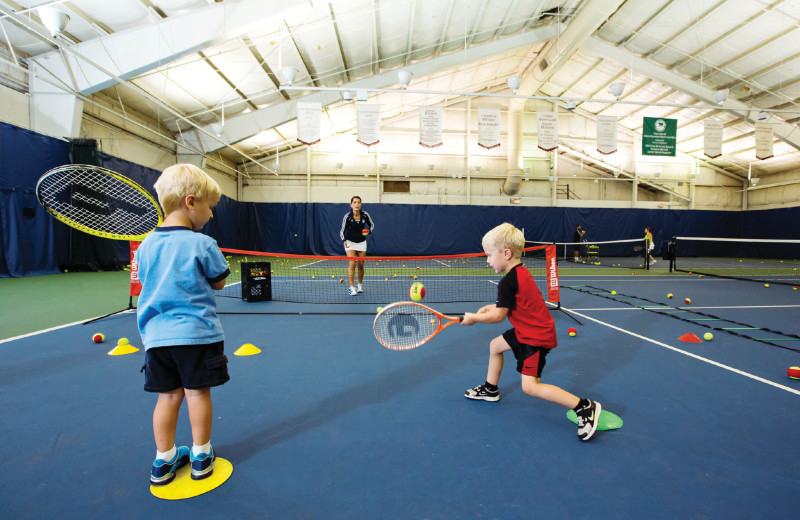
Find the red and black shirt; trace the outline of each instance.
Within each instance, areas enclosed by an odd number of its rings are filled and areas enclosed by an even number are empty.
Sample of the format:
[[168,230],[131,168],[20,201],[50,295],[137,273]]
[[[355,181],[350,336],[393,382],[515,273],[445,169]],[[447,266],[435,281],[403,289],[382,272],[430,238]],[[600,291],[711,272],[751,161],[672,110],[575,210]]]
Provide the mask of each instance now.
[[554,321],[548,308],[529,270],[523,264],[518,264],[507,273],[498,284],[498,294],[496,306],[509,309],[508,316],[509,320],[514,327],[517,339],[522,343],[538,347],[553,348],[557,347],[557,341]]

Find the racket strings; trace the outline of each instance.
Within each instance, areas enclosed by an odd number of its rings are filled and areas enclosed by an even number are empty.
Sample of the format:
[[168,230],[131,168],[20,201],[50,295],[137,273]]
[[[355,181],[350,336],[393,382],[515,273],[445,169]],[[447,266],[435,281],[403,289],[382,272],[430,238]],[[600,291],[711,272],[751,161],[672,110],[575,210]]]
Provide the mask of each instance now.
[[78,167],[70,167],[44,177],[38,187],[40,198],[45,206],[60,217],[91,230],[107,234],[136,236],[146,234],[158,225],[160,215],[152,200],[142,193],[139,188],[101,171]]
[[377,338],[385,347],[395,350],[406,350],[418,347],[433,335],[438,330],[440,322],[438,316],[429,310],[415,305],[399,305],[392,308],[387,308],[376,317],[374,324],[374,331]]

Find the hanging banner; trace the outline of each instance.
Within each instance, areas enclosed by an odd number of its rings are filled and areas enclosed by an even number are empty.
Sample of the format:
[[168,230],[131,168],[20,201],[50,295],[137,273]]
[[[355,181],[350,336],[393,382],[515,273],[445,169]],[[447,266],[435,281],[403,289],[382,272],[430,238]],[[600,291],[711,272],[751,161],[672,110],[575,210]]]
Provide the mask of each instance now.
[[380,104],[357,103],[357,123],[358,127],[357,134],[357,141],[366,146],[371,146],[377,144],[380,140]]
[[558,114],[555,112],[537,112],[538,132],[538,146],[541,150],[550,151],[557,149],[558,145]]
[[141,243],[137,241],[129,241],[130,249],[130,296],[139,296],[141,291],[142,287],[138,274],[138,263],[136,259],[136,251]]
[[773,126],[769,123],[760,123],[756,122],[755,128],[756,157],[761,160],[767,159],[773,157]]
[[488,149],[494,148],[500,146],[500,109],[485,109],[478,108],[478,142],[479,146]]
[[320,141],[321,103],[307,102],[297,102],[297,139],[301,144],[311,145]]
[[429,148],[437,147],[442,145],[442,107],[420,107],[419,112],[420,136],[419,144],[424,147]]
[[596,120],[597,134],[597,151],[602,154],[608,155],[617,152],[617,116],[599,115]]
[[722,156],[723,124],[721,121],[712,119],[706,119],[704,122],[704,154],[711,158],[716,158]]
[[670,156],[674,157],[676,153],[677,119],[643,117],[642,145],[642,155],[649,156]]

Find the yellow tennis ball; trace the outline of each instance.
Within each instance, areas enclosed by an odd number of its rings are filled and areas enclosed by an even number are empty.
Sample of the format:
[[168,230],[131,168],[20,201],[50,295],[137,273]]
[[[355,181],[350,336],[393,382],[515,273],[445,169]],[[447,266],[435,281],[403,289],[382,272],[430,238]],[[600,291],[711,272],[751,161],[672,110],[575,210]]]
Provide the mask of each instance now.
[[382,307],[377,307],[377,312],[380,313],[383,309]]
[[713,340],[713,334],[709,332],[706,332],[703,337],[706,341],[710,341]]
[[615,290],[612,290],[611,294],[614,295],[616,295],[617,294]]
[[673,298],[673,294],[672,293],[668,293],[667,296],[668,299],[672,299]]
[[763,285],[765,286],[763,287],[769,288],[769,284],[767,283]]
[[124,345],[129,344],[129,340],[127,338],[123,337],[118,340],[118,345]]
[[435,319],[431,319],[430,322],[430,323],[433,327],[434,325],[435,327],[436,321]]
[[415,282],[410,286],[409,293],[409,297],[414,301],[419,301],[423,299],[425,295],[425,289],[423,284],[419,282]]

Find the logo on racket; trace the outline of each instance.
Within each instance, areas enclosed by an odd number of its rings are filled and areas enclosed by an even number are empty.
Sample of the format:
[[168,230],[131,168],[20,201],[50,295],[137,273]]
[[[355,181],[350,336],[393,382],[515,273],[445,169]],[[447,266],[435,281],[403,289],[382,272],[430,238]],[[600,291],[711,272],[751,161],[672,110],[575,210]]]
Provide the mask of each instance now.
[[419,321],[413,316],[409,314],[396,314],[389,319],[388,326],[390,336],[394,338],[400,338],[413,336],[419,333],[420,327]]

